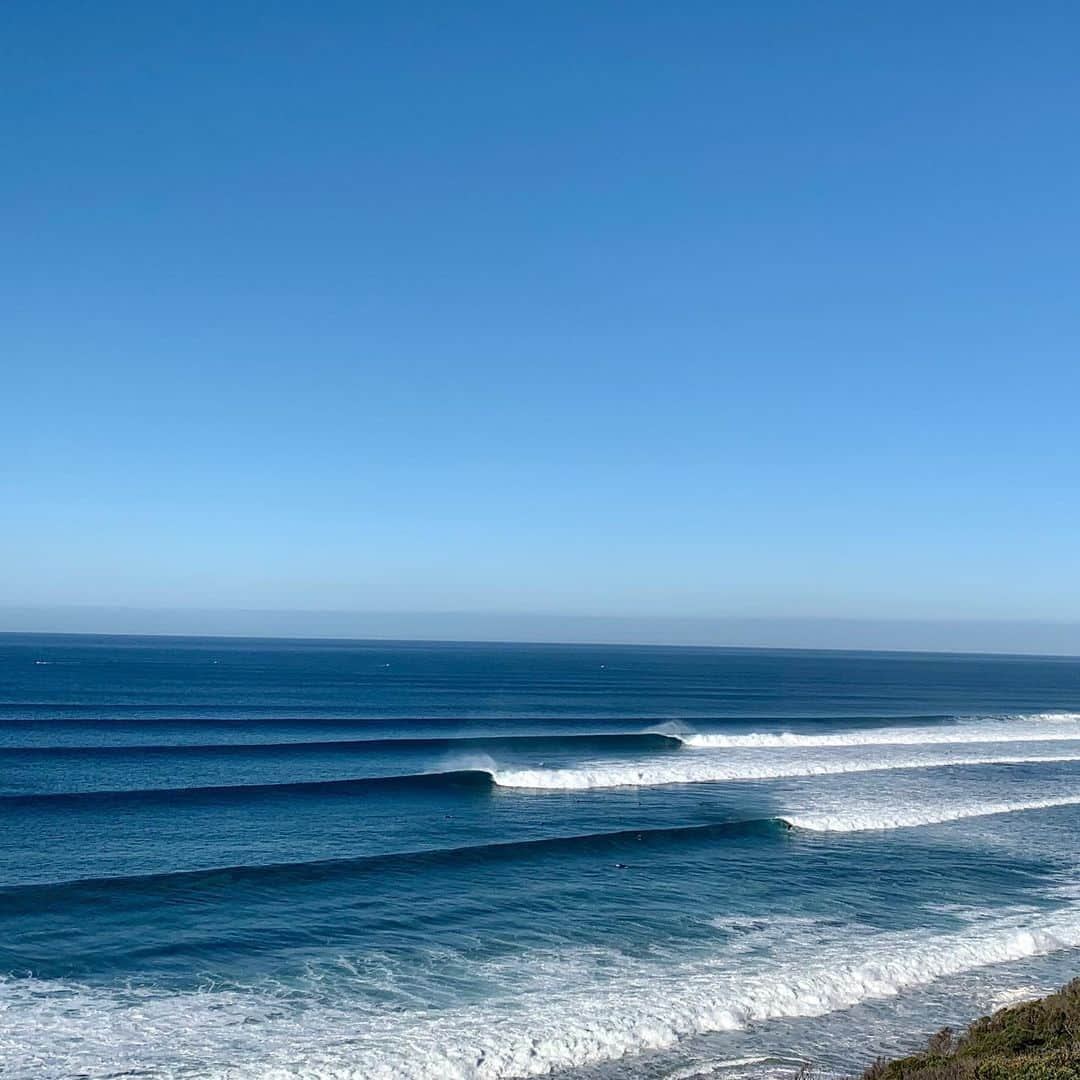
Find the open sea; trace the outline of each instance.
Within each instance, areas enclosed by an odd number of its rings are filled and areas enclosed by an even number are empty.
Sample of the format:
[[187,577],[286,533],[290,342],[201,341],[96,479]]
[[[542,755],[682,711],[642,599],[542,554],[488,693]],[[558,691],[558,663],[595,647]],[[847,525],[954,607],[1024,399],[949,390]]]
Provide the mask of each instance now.
[[96,637],[0,634],[0,1074],[5,1080],[92,1077],[444,1080],[792,1077],[803,1060],[828,1073],[851,1074],[876,1056],[912,1049],[937,1028],[1047,990],[1080,973],[1080,661],[1072,659],[688,648]]

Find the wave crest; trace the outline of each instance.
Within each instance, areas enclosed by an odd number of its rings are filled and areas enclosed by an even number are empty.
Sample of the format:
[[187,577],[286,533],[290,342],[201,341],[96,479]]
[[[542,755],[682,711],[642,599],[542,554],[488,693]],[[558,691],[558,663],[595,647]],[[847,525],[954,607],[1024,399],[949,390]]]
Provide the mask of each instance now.
[[905,807],[893,810],[853,811],[830,813],[809,813],[785,814],[780,818],[793,828],[817,832],[850,832],[884,830],[925,826],[987,816],[993,816],[1080,805],[1080,795],[1024,802],[1010,802],[971,804],[938,808]]
[[1080,753],[1053,755],[953,755],[934,757],[887,757],[838,759],[830,757],[741,761],[719,756],[674,762],[656,762],[640,765],[599,764],[591,766],[543,769],[497,770],[491,775],[499,787],[539,790],[584,790],[600,788],[657,786],[664,785],[738,781],[911,769],[949,768],[962,766],[1061,763],[1080,761]]
[[1080,740],[1080,713],[1045,713],[1011,717],[988,718],[940,726],[911,726],[864,729],[833,733],[755,732],[733,734],[683,732],[678,736],[686,747],[704,749],[741,748],[814,748],[867,746],[1074,741]]

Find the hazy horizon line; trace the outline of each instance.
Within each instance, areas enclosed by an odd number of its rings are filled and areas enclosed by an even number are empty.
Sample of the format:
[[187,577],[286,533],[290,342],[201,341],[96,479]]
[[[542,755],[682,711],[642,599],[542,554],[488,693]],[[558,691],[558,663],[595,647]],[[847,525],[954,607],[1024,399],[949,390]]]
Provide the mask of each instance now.
[[0,634],[250,638],[272,640],[312,640],[628,646],[835,651],[950,653],[1080,658],[1080,621],[1005,618],[873,618],[858,616],[719,616],[605,615],[450,611],[422,612],[233,608],[153,608],[94,605],[15,605],[0,607]]

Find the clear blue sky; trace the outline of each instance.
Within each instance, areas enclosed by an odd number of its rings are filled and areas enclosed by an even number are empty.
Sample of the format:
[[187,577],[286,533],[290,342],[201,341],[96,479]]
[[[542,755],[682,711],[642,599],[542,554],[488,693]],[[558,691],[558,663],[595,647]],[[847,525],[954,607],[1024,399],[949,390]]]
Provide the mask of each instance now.
[[38,2],[0,9],[2,455],[0,605],[559,614],[563,615],[1080,620],[1080,9],[1069,3],[127,3]]

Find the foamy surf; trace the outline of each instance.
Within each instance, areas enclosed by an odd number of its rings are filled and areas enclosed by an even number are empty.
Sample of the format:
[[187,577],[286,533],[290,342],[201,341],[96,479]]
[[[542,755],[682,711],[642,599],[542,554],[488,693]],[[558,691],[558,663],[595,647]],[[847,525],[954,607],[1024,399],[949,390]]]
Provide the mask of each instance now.
[[[96,989],[70,983],[17,980],[0,980],[0,1042],[11,1078],[42,1080],[75,1074],[99,1078],[129,1070],[169,1078],[191,1075],[231,1080],[509,1080],[623,1059],[646,1051],[667,1049],[694,1035],[736,1030],[773,1020],[813,1017],[890,997],[968,971],[1080,946],[1080,921],[1076,909],[1064,909],[1039,922],[1002,921],[953,935],[877,934],[859,939],[859,955],[874,957],[868,962],[851,961],[851,942],[835,940],[767,972],[725,967],[722,956],[667,968],[624,960],[598,968],[608,974],[569,986],[556,957],[545,963],[547,985],[511,1003],[502,1000],[449,1011],[373,1013],[343,1002],[298,1008],[287,996],[216,990],[172,994]],[[537,984],[533,972],[523,982]]]
[[964,754],[929,756],[876,756],[872,757],[794,756],[742,759],[724,755],[694,756],[678,761],[656,761],[640,765],[618,764],[599,764],[578,767],[496,770],[492,773],[493,782],[501,787],[540,790],[583,790],[599,788],[660,786],[664,785],[738,781],[898,770],[946,768],[965,766],[1063,763],[1080,761],[1080,753],[1025,755],[988,754]]
[[[679,1069],[668,1076],[665,1080],[701,1080],[705,1077],[712,1077],[727,1071],[760,1065],[771,1060],[768,1055],[753,1055],[698,1064]],[[794,1066],[796,1070],[801,1062],[795,1062]]]
[[[395,1060],[377,1059],[347,1073],[350,1077],[371,1076],[375,1080],[433,1080],[437,1077],[453,1077],[457,1080],[496,1080],[543,1075],[671,1047],[686,1038],[705,1033],[740,1029],[770,1020],[819,1016],[867,1001],[892,997],[907,990],[976,968],[1017,960],[1080,945],[1080,924],[1073,913],[1042,925],[919,939],[914,935],[874,942],[872,962],[850,963],[837,960],[787,966],[778,971],[742,979],[737,975],[724,978],[713,963],[695,964],[657,977],[649,971],[621,971],[615,985],[528,1002],[528,1012],[492,1029],[491,1017],[453,1019],[423,1031],[423,1041]],[[282,1080],[298,1075],[287,1066],[272,1074]]]
[[862,810],[832,813],[802,813],[782,815],[782,820],[794,828],[817,832],[852,832],[901,829],[953,822],[967,819],[1027,812],[1053,808],[1080,805],[1080,796],[1063,797],[1023,802],[1007,802],[972,804],[938,808],[904,807],[892,811]]
[[674,734],[686,747],[702,749],[743,748],[808,748],[985,743],[1063,742],[1080,740],[1080,713],[1058,713],[990,718],[944,725],[862,729],[843,732],[803,734],[789,731],[782,732],[714,733],[678,732]]

